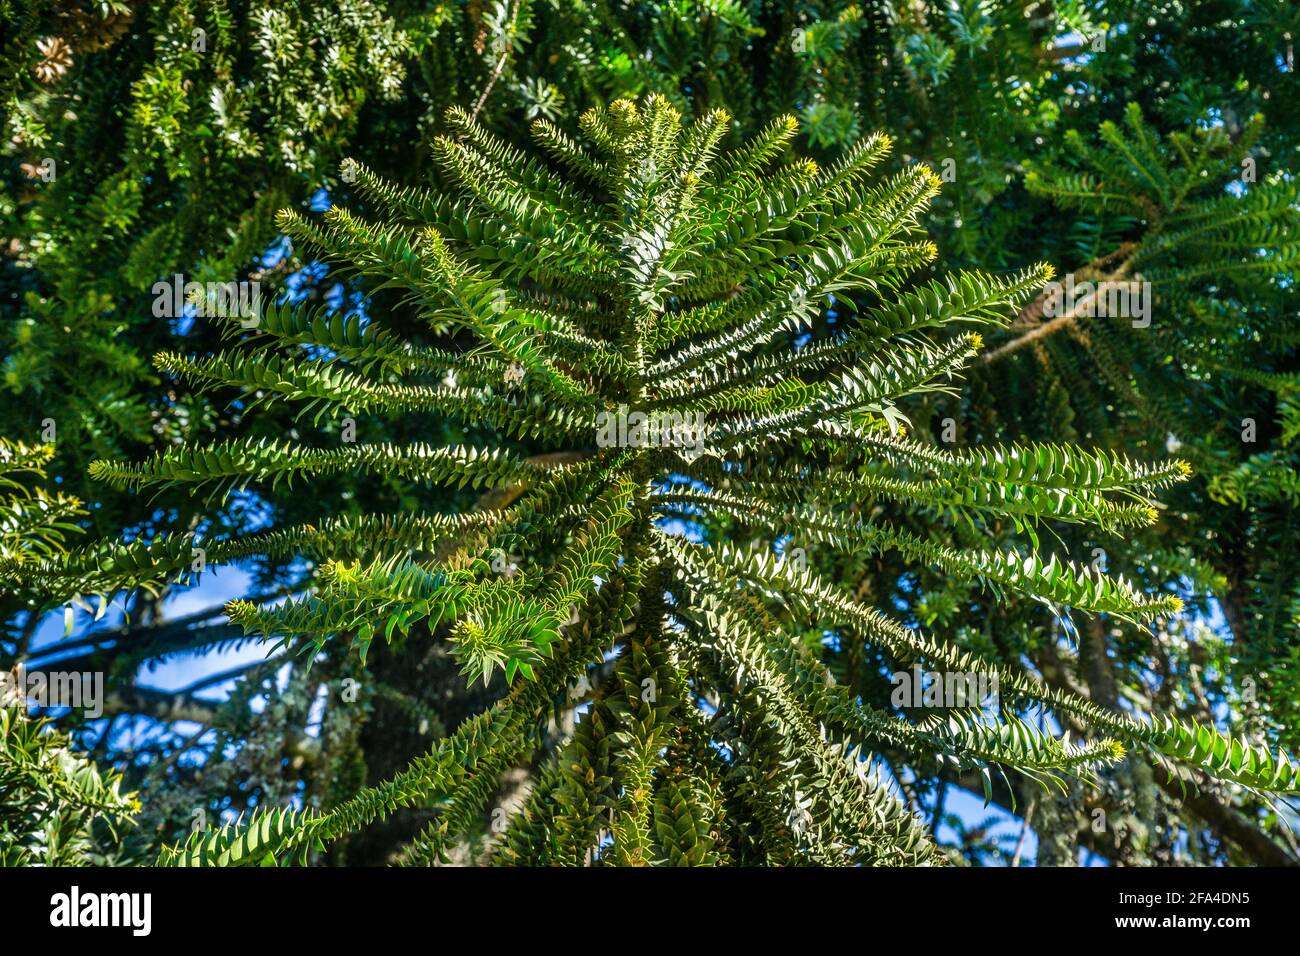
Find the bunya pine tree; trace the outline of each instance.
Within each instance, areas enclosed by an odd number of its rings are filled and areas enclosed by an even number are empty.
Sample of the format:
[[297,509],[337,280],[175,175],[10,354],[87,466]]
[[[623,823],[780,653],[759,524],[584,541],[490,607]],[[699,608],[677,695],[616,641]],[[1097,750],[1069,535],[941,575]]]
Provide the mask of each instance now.
[[[162,862],[219,865],[296,859],[403,806],[420,806],[431,818],[399,860],[433,862],[487,814],[500,777],[535,758],[556,709],[576,705],[581,717],[555,754],[540,759],[528,799],[508,810],[487,855],[502,863],[936,863],[945,857],[870,760],[871,749],[888,743],[990,775],[1003,766],[1050,784],[1089,776],[1130,750],[1169,773],[1188,765],[1262,793],[1295,791],[1290,760],[1167,714],[1119,714],[889,618],[788,556],[730,540],[691,540],[691,516],[723,514],[826,550],[889,549],[942,571],[1063,608],[1147,622],[1178,611],[1179,601],[1032,548],[958,550],[859,507],[867,497],[964,518],[999,515],[1028,528],[1043,520],[1124,529],[1155,520],[1149,494],[1187,478],[1181,461],[1138,462],[1104,451],[1040,444],[950,451],[906,437],[897,404],[906,396],[944,389],[982,347],[973,325],[996,325],[1051,277],[1046,266],[1003,278],[973,271],[909,287],[906,277],[937,254],[916,223],[940,183],[924,165],[876,179],[891,141],[880,133],[858,142],[834,165],[779,161],[798,124],[783,116],[737,150],[720,151],[730,117],[715,109],[686,127],[666,99],[651,96],[640,107],[624,99],[583,114],[581,143],[543,119],[534,131],[551,164],[528,159],[456,111],[435,147],[443,185],[433,192],[392,187],[357,164],[352,172],[379,219],[332,207],[321,224],[286,212],[281,228],[383,286],[400,290],[418,321],[462,336],[460,349],[428,348],[374,322],[289,307],[269,307],[251,336],[262,343],[202,356],[160,353],[158,367],[201,388],[238,388],[266,403],[296,402],[313,417],[431,412],[463,421],[479,441],[463,445],[249,440],[173,448],[141,463],[95,461],[92,476],[121,487],[271,488],[351,472],[490,489],[486,508],[453,514],[387,513],[338,518],[203,544],[213,563],[253,553],[301,553],[316,563],[315,590],[272,606],[234,601],[227,611],[245,629],[309,655],[346,638],[363,661],[372,642],[446,638],[469,681],[504,678],[498,698],[394,777],[323,808],[267,808],[164,852]],[[880,710],[845,692],[795,637],[811,625],[845,630],[883,650],[900,670],[986,676],[998,682],[997,706]],[[41,569],[55,578],[132,567],[150,575],[188,565],[190,539],[161,538],[121,548],[96,547]],[[849,291],[858,309],[836,334],[812,341],[798,334],[821,304]],[[1084,721],[1096,734],[1079,745],[1053,735],[1045,713]]]

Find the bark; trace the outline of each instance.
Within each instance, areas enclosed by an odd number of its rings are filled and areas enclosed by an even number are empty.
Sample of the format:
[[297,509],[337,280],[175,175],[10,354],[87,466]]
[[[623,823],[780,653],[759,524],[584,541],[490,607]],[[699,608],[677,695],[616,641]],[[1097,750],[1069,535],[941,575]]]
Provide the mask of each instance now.
[[1244,814],[1232,807],[1221,802],[1204,787],[1199,793],[1183,793],[1175,780],[1157,781],[1162,789],[1198,817],[1219,837],[1231,843],[1246,855],[1254,864],[1277,867],[1292,867],[1300,865],[1299,861],[1274,841]]

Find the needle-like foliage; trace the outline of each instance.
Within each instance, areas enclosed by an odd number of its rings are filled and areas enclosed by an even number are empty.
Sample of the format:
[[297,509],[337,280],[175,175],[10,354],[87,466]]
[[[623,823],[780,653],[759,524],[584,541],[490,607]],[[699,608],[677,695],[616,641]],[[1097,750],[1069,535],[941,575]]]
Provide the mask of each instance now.
[[[94,462],[91,474],[118,487],[289,485],[344,471],[481,488],[495,493],[485,509],[458,515],[382,514],[204,544],[213,563],[260,551],[304,553],[320,563],[315,591],[270,607],[234,601],[228,614],[250,632],[313,648],[347,635],[359,649],[419,629],[446,635],[471,682],[504,672],[508,689],[400,774],[326,811],[265,810],[164,852],[163,863],[219,865],[293,859],[405,806],[422,806],[434,818],[400,858],[407,863],[433,862],[482,817],[504,772],[536,759],[551,712],[579,705],[575,731],[538,767],[533,788],[491,849],[497,863],[938,863],[946,859],[868,756],[879,745],[903,746],[985,774],[1001,765],[1049,782],[1081,776],[1133,749],[1168,767],[1186,762],[1251,788],[1287,792],[1297,787],[1289,760],[1163,716],[1119,715],[890,619],[786,554],[735,540],[698,540],[692,517],[725,515],[766,535],[846,552],[892,548],[918,562],[1065,609],[1147,622],[1178,610],[1178,601],[1035,549],[961,551],[904,529],[867,501],[974,519],[1003,516],[1021,526],[1058,521],[1122,528],[1155,520],[1147,494],[1187,476],[1181,462],[1140,463],[1083,448],[1025,444],[956,452],[907,438],[897,401],[920,391],[945,389],[982,344],[972,326],[997,323],[1052,275],[1045,265],[1007,278],[972,272],[914,285],[907,278],[936,255],[916,223],[940,183],[924,165],[881,180],[872,174],[891,147],[886,135],[866,137],[829,168],[786,158],[797,123],[784,116],[737,150],[722,152],[730,118],[715,110],[686,127],[668,101],[654,97],[586,112],[580,141],[543,120],[534,129],[552,165],[528,159],[456,111],[436,148],[444,186],[436,191],[397,190],[356,164],[349,168],[377,218],[331,208],[322,224],[285,212],[281,228],[384,287],[401,290],[416,318],[457,345],[434,350],[371,322],[276,306],[250,334],[259,345],[206,356],[158,355],[158,367],[200,388],[238,388],[264,402],[299,402],[314,415],[438,413],[488,437],[476,446],[249,440],[176,448],[141,463]],[[879,711],[838,685],[795,637],[814,625],[879,646],[898,667],[996,680],[997,702]],[[1072,714],[1098,734],[1082,746],[1054,737],[1041,713]],[[189,548],[166,539],[136,546],[131,560],[165,568]],[[828,302],[847,312],[835,335],[810,340],[804,329]],[[103,550],[73,557],[74,573],[116,560]]]

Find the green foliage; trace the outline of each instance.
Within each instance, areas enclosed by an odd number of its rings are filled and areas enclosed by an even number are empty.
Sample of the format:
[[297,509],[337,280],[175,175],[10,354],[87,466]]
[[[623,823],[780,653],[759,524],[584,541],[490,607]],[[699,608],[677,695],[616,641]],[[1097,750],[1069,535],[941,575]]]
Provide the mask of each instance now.
[[[1094,142],[1071,130],[1069,165],[1033,167],[1025,181],[1029,189],[1087,222],[1105,223],[1120,215],[1129,223],[1079,276],[1097,282],[1145,281],[1154,293],[1150,328],[1100,313],[1045,320],[1037,327],[1054,335],[1049,350],[1038,357],[1060,371],[1084,362],[1098,373],[1095,381],[1072,379],[1072,403],[1082,411],[1118,400],[1126,410],[1118,428],[1120,440],[1147,443],[1153,433],[1190,460],[1201,480],[1190,494],[1170,502],[1186,516],[1185,555],[1218,571],[1213,593],[1228,606],[1229,622],[1238,645],[1235,680],[1257,683],[1270,715],[1261,714],[1291,743],[1300,673],[1289,650],[1300,584],[1294,565],[1273,550],[1291,535],[1293,510],[1300,487],[1294,428],[1296,334],[1292,285],[1300,251],[1295,241],[1300,195],[1295,178],[1269,166],[1270,157],[1257,148],[1264,131],[1262,116],[1252,117],[1233,138],[1221,122],[1162,136],[1131,103],[1121,124],[1104,122]],[[1028,322],[1010,346],[1034,335],[1036,323]]]
[[[13,4],[24,30],[6,38],[5,81],[0,110],[8,120],[0,151],[6,171],[0,182],[0,282],[7,292],[0,304],[0,388],[11,397],[0,414],[0,434],[55,443],[52,471],[67,491],[87,500],[86,463],[95,456],[138,455],[151,446],[231,427],[231,420],[201,402],[173,401],[147,357],[184,339],[203,343],[212,329],[201,319],[158,315],[154,283],[180,275],[188,282],[275,281],[291,264],[269,246],[276,238],[274,211],[322,186],[337,186],[332,173],[343,150],[362,131],[417,129],[423,107],[406,99],[418,53],[458,45],[445,26],[452,12],[444,4],[415,14],[370,1],[271,3],[252,0],[174,4],[17,2]],[[102,533],[183,529],[192,526],[196,508],[183,498],[164,499],[151,508],[100,487],[85,521]],[[464,89],[437,79],[436,113]],[[225,514],[215,520],[239,525],[239,517]]]
[[[580,112],[621,95],[659,92],[690,117],[726,101],[735,111],[725,146],[756,133],[768,161],[789,160],[797,143],[829,167],[869,129],[887,130],[895,146],[876,168],[883,180],[926,158],[948,184],[921,215],[942,256],[915,247],[916,283],[809,300],[796,357],[786,332],[737,359],[724,352],[658,380],[659,407],[748,422],[729,435],[750,459],[763,426],[796,440],[821,387],[851,363],[844,390],[862,396],[892,383],[888,356],[857,362],[874,341],[918,331],[936,338],[909,357],[914,376],[966,353],[944,324],[987,305],[988,318],[1037,290],[1043,259],[1072,269],[1077,279],[1140,274],[1157,284],[1153,327],[1082,317],[999,362],[977,357],[968,386],[899,394],[823,443],[791,440],[743,476],[709,456],[689,462],[703,486],[674,485],[655,497],[658,515],[711,541],[777,549],[912,628],[1117,711],[1175,711],[1257,746],[1296,746],[1295,439],[1292,172],[1300,97],[1294,62],[1295,11],[1286,2],[1117,0],[1089,4],[697,3],[359,3],[91,4],[1,1],[5,172],[0,178],[3,412],[0,433],[55,445],[45,484],[3,504],[5,617],[0,662],[23,659],[45,607],[122,588],[129,619],[65,641],[78,661],[123,682],[114,704],[157,730],[146,742],[85,726],[75,735],[146,794],[147,832],[184,834],[192,807],[301,806],[320,813],[384,777],[505,692],[551,665],[520,621],[550,612],[531,600],[567,544],[559,535],[526,540],[498,521],[508,505],[577,515],[589,502],[572,484],[476,482],[481,498],[383,467],[410,446],[505,449],[511,460],[591,442],[586,410],[575,416],[563,382],[503,356],[452,321],[426,321],[381,268],[360,281],[278,236],[274,212],[313,193],[376,224],[441,222],[456,253],[482,246],[535,270],[512,278],[589,299],[602,244],[568,232],[562,254],[519,236],[481,169],[474,202],[451,183],[423,191],[443,149],[427,136],[451,102],[512,142],[537,117],[538,155],[581,182],[618,188],[601,163],[565,148]],[[1075,780],[1051,753],[1069,795],[1050,807],[1027,774],[1006,779],[899,720],[883,677],[902,663],[845,627],[788,623],[787,632],[859,710],[889,717],[869,743],[911,806],[952,825],[945,799],[959,787],[1032,820],[1042,864],[1087,849],[1118,865],[1286,861],[1261,850],[1280,817],[1265,799],[1191,775],[1172,789],[1131,740],[1125,760],[1105,760],[1107,735],[1067,712],[1061,722],[1096,760]],[[290,636],[306,649],[286,690],[254,665],[220,707],[181,694],[184,712],[214,723],[197,739],[147,687],[147,664],[246,641],[216,606],[173,619],[163,605],[203,547],[213,567],[236,561],[257,579],[240,621],[258,626],[265,600],[289,594],[298,614],[328,614],[312,587],[337,578],[337,607],[363,607],[354,576],[370,587],[417,564],[467,573],[496,612],[461,629],[434,600],[411,634],[339,611],[323,631]],[[450,806],[411,807],[328,846],[325,860],[379,862],[437,813],[440,850],[462,862],[493,844],[496,862],[583,860],[573,820],[608,825],[592,791],[644,769],[617,756],[606,709],[573,728],[589,743],[550,758],[583,691],[560,705],[529,766],[484,774]],[[741,739],[718,722],[672,733],[649,827],[671,863],[768,859],[753,831],[790,825],[753,775],[724,790],[722,748]],[[314,473],[226,474],[212,481],[213,509],[185,478],[145,495],[86,480],[90,457],[144,459],[160,448],[216,446],[231,462],[272,464],[288,438]],[[266,304],[255,336],[231,323],[151,317],[150,284],[177,272],[198,280],[256,279],[293,304]],[[1115,486],[984,471],[1047,443],[1069,447],[1069,460],[1187,458],[1192,480]],[[1148,630],[1062,608],[1092,582],[1020,569],[1040,560],[1113,567],[1128,585],[1110,596],[1189,605]],[[533,320],[563,363],[630,388],[636,371],[591,313]],[[655,355],[722,330],[765,295],[736,307],[669,302],[644,342]],[[319,739],[301,734],[313,695],[361,673],[363,701],[329,705]],[[487,832],[477,806],[503,802],[522,773],[534,786],[505,839]],[[968,858],[1012,857],[979,825],[955,828]],[[338,456],[341,413],[354,415],[373,457]],[[109,539],[58,561],[57,546],[75,523]],[[1213,742],[1170,737],[1169,749],[1223,765]],[[733,201],[735,239],[749,239],[768,223]],[[1097,836],[1082,801],[1128,828]],[[523,210],[536,231],[566,226],[539,207]],[[818,174],[809,164],[788,170],[784,185],[800,187]],[[388,614],[407,599],[380,589],[371,599]],[[1023,307],[1012,333],[1034,325],[1039,299]],[[981,730],[1011,738],[1019,712]],[[351,147],[377,172],[335,162]],[[1179,801],[1182,783],[1203,788],[1195,803]],[[41,180],[44,159],[58,162],[58,180]],[[239,363],[245,336],[261,361]],[[429,861],[427,842],[401,858]]]
[[[25,701],[0,700],[0,866],[54,866],[107,865],[117,858],[116,844],[140,808],[134,794],[122,792],[120,773],[102,773],[91,759],[75,751],[67,737],[53,730],[47,721],[27,718]],[[0,688],[5,698],[12,692],[7,684]]]
[[[871,174],[890,146],[886,136],[868,137],[826,169],[801,161],[779,165],[764,139],[720,158],[730,119],[718,110],[685,127],[667,100],[650,96],[640,108],[625,99],[583,115],[581,145],[539,122],[538,136],[576,175],[569,179],[521,156],[457,111],[436,148],[445,184],[440,192],[401,191],[362,169],[358,185],[387,215],[371,222],[335,207],[320,224],[286,213],[283,228],[401,293],[423,323],[472,335],[474,346],[448,359],[455,381],[435,386],[386,329],[364,336],[395,359],[380,365],[301,349],[313,329],[337,340],[342,330],[302,316],[258,331],[289,353],[274,359],[235,349],[207,359],[161,355],[158,364],[203,386],[236,385],[335,410],[389,406],[375,396],[420,396],[444,414],[494,426],[482,448],[375,445],[313,447],[294,440],[171,449],[140,465],[95,462],[93,475],[130,488],[211,483],[220,489],[340,469],[391,470],[409,479],[515,489],[516,502],[489,514],[478,550],[442,559],[417,545],[420,517],[388,516],[397,537],[355,541],[366,560],[323,564],[311,595],[269,607],[237,602],[229,614],[251,632],[317,648],[348,633],[363,652],[380,628],[389,641],[421,621],[444,632],[471,680],[503,669],[510,691],[394,778],[321,813],[264,812],[166,854],[166,861],[222,864],[286,859],[411,804],[434,813],[404,860],[438,860],[491,796],[494,781],[537,748],[539,722],[579,677],[597,685],[575,734],[554,759],[554,805],[545,818],[526,810],[499,844],[512,861],[663,862],[940,862],[940,852],[864,757],[862,747],[899,739],[973,767],[1004,764],[1040,779],[1084,775],[1117,759],[1121,742],[1254,788],[1291,793],[1297,788],[1290,762],[1162,717],[1144,723],[1044,686],[1028,674],[906,629],[812,572],[766,550],[689,542],[659,527],[685,506],[841,550],[892,549],[943,571],[1063,606],[1150,621],[1180,606],[1053,556],[961,552],[858,513],[857,455],[905,498],[963,484],[987,489],[981,500],[948,493],[952,507],[1000,508],[995,483],[1023,522],[1096,516],[1145,525],[1155,517],[1141,492],[1185,478],[1187,469],[1041,445],[958,456],[893,438],[899,399],[939,389],[980,347],[979,335],[928,336],[960,322],[992,324],[1052,273],[1042,267],[1008,281],[973,273],[922,288],[919,314],[900,308],[893,292],[935,249],[917,238],[917,219],[939,184],[923,166],[880,180]],[[1001,724],[969,708],[944,729],[930,717],[884,716],[828,692],[821,665],[792,652],[799,627],[849,628],[895,661],[999,678]],[[1076,716],[1113,738],[1078,750],[1035,731],[1021,713],[1042,708]],[[796,341],[816,305],[832,296],[852,300],[861,320],[812,344]],[[695,423],[688,432],[610,430],[610,414]],[[698,756],[715,744],[726,752],[712,767],[728,810],[713,805]],[[512,433],[543,444],[551,454],[527,459],[508,450]],[[792,446],[812,455],[804,474],[785,471]],[[796,505],[790,482],[813,484],[818,503]],[[315,529],[282,531],[280,542],[308,541]],[[509,552],[523,555],[523,570],[493,563]],[[767,140],[789,138],[795,124],[780,120]],[[165,565],[165,541],[150,551]]]
[[[101,771],[93,760],[75,750],[71,740],[44,720],[27,717],[26,687],[20,682],[22,671],[0,670],[0,866],[51,866],[104,865],[118,858],[116,834],[128,827],[140,807],[133,794],[123,793],[120,773]],[[7,624],[18,611],[38,609],[70,599],[90,609],[73,589],[50,593],[36,584],[35,567],[62,559],[68,536],[81,532],[75,520],[83,512],[80,500],[61,494],[51,494],[38,484],[55,450],[49,445],[31,446],[0,437],[0,609]]]

